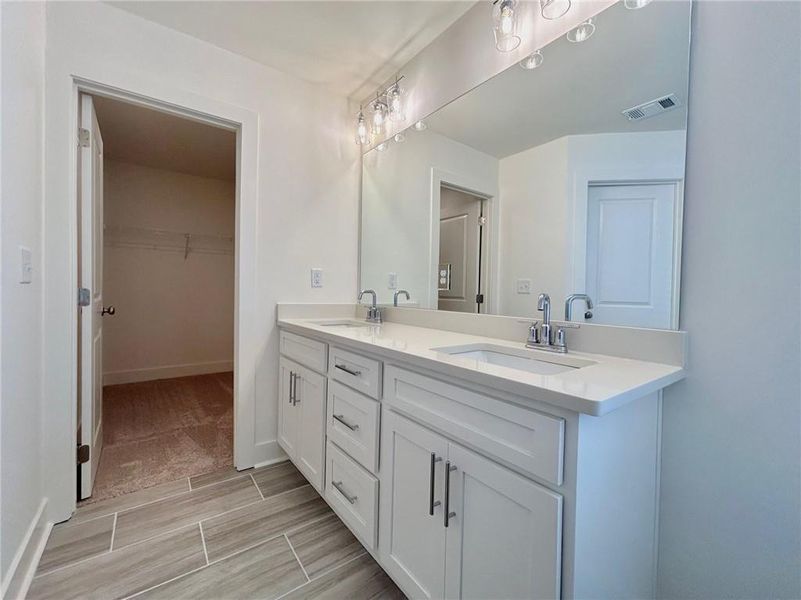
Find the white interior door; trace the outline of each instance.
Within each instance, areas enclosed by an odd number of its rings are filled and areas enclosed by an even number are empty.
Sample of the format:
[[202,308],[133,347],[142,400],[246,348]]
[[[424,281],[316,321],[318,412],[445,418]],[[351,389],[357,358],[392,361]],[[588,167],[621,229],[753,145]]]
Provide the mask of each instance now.
[[[89,303],[81,307],[80,322],[80,349],[80,413],[81,443],[89,446],[89,460],[81,465],[81,498],[90,497],[102,450],[102,333],[103,300],[102,289],[103,229],[103,144],[92,100],[89,95],[82,95],[80,120],[82,132],[80,151],[80,287],[89,290]],[[88,130],[88,144],[85,138]]]
[[677,183],[659,183],[638,185],[599,185],[589,187],[587,223],[586,290],[594,302],[592,323],[655,328],[669,328],[673,327],[675,233],[677,225]]
[[438,295],[438,309],[443,310],[474,313],[480,312],[477,300],[480,289],[480,272],[481,232],[482,200],[467,193],[442,187],[440,199],[440,233],[439,264],[450,266],[450,280],[447,286],[441,286]]

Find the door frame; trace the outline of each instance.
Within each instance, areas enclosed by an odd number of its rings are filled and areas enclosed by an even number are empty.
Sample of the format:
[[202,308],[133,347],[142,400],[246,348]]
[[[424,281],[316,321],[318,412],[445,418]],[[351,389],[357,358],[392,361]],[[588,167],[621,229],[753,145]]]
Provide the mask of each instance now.
[[494,314],[498,299],[498,283],[497,270],[499,263],[499,220],[498,189],[488,189],[485,183],[469,175],[455,173],[432,167],[431,172],[430,205],[430,236],[428,281],[429,285],[428,307],[436,311],[438,304],[438,292],[437,288],[439,257],[441,187],[445,187],[466,193],[484,200],[485,215],[489,222],[485,229],[488,239],[483,243],[486,249],[486,257],[482,256],[485,272],[482,278],[482,289],[485,294],[485,314]]
[[[80,93],[108,97],[236,132],[236,177],[234,339],[234,464],[239,470],[254,466],[256,458],[255,431],[255,387],[259,345],[257,330],[258,157],[258,115],[253,111],[154,82],[135,73],[122,73],[97,64],[86,72],[47,82],[55,88],[48,100],[58,100],[59,117],[48,115],[47,127],[54,126],[46,145],[47,165],[57,160],[68,169],[56,169],[61,175],[47,175],[48,209],[52,216],[44,221],[44,247],[45,269],[50,265],[45,282],[44,329],[51,341],[46,346],[44,387],[50,414],[44,424],[46,441],[43,452],[51,464],[48,474],[51,519],[56,522],[69,518],[76,508],[77,471],[75,464],[78,398],[78,309],[76,296],[78,285],[78,148],[77,139]],[[54,268],[66,264],[68,269]]]
[[586,289],[586,261],[587,213],[589,198],[589,188],[599,186],[649,185],[670,184],[675,186],[673,249],[671,285],[671,306],[670,329],[679,329],[679,313],[684,201],[684,172],[669,163],[641,168],[587,169],[576,170],[573,175],[572,202],[568,202],[567,235],[567,263],[565,267],[569,273],[567,293],[584,293]]

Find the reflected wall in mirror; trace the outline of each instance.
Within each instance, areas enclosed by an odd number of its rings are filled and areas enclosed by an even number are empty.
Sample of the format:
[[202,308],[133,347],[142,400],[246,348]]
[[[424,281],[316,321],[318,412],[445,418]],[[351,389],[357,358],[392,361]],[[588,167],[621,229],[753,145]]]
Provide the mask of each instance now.
[[628,10],[619,2],[595,17],[595,33],[581,44],[562,38],[542,49],[543,63],[532,69],[512,67],[427,117],[422,127],[406,130],[403,142],[390,142],[363,155],[360,286],[377,290],[379,303],[435,309],[539,318],[537,295],[548,292],[553,302],[553,319],[564,319],[563,304],[571,294],[585,294],[593,300],[591,310],[577,297],[572,314],[573,321],[655,328],[677,328],[688,81],[690,2],[658,0],[639,10]]

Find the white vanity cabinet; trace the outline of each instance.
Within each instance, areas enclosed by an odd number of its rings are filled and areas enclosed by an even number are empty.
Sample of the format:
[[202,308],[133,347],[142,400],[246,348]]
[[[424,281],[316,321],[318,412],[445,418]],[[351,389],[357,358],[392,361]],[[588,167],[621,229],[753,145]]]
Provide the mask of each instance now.
[[282,355],[279,363],[278,441],[289,457],[301,472],[318,491],[322,492],[324,485],[326,398],[327,381],[325,376]]

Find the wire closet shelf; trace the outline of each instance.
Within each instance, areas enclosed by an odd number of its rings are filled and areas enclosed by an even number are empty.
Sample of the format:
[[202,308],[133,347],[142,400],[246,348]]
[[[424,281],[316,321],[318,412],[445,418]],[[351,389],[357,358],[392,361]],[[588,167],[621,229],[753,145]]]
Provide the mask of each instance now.
[[104,245],[116,248],[137,248],[158,251],[184,253],[184,260],[191,254],[201,254],[234,255],[234,236],[226,236],[176,231],[128,226],[104,226]]

